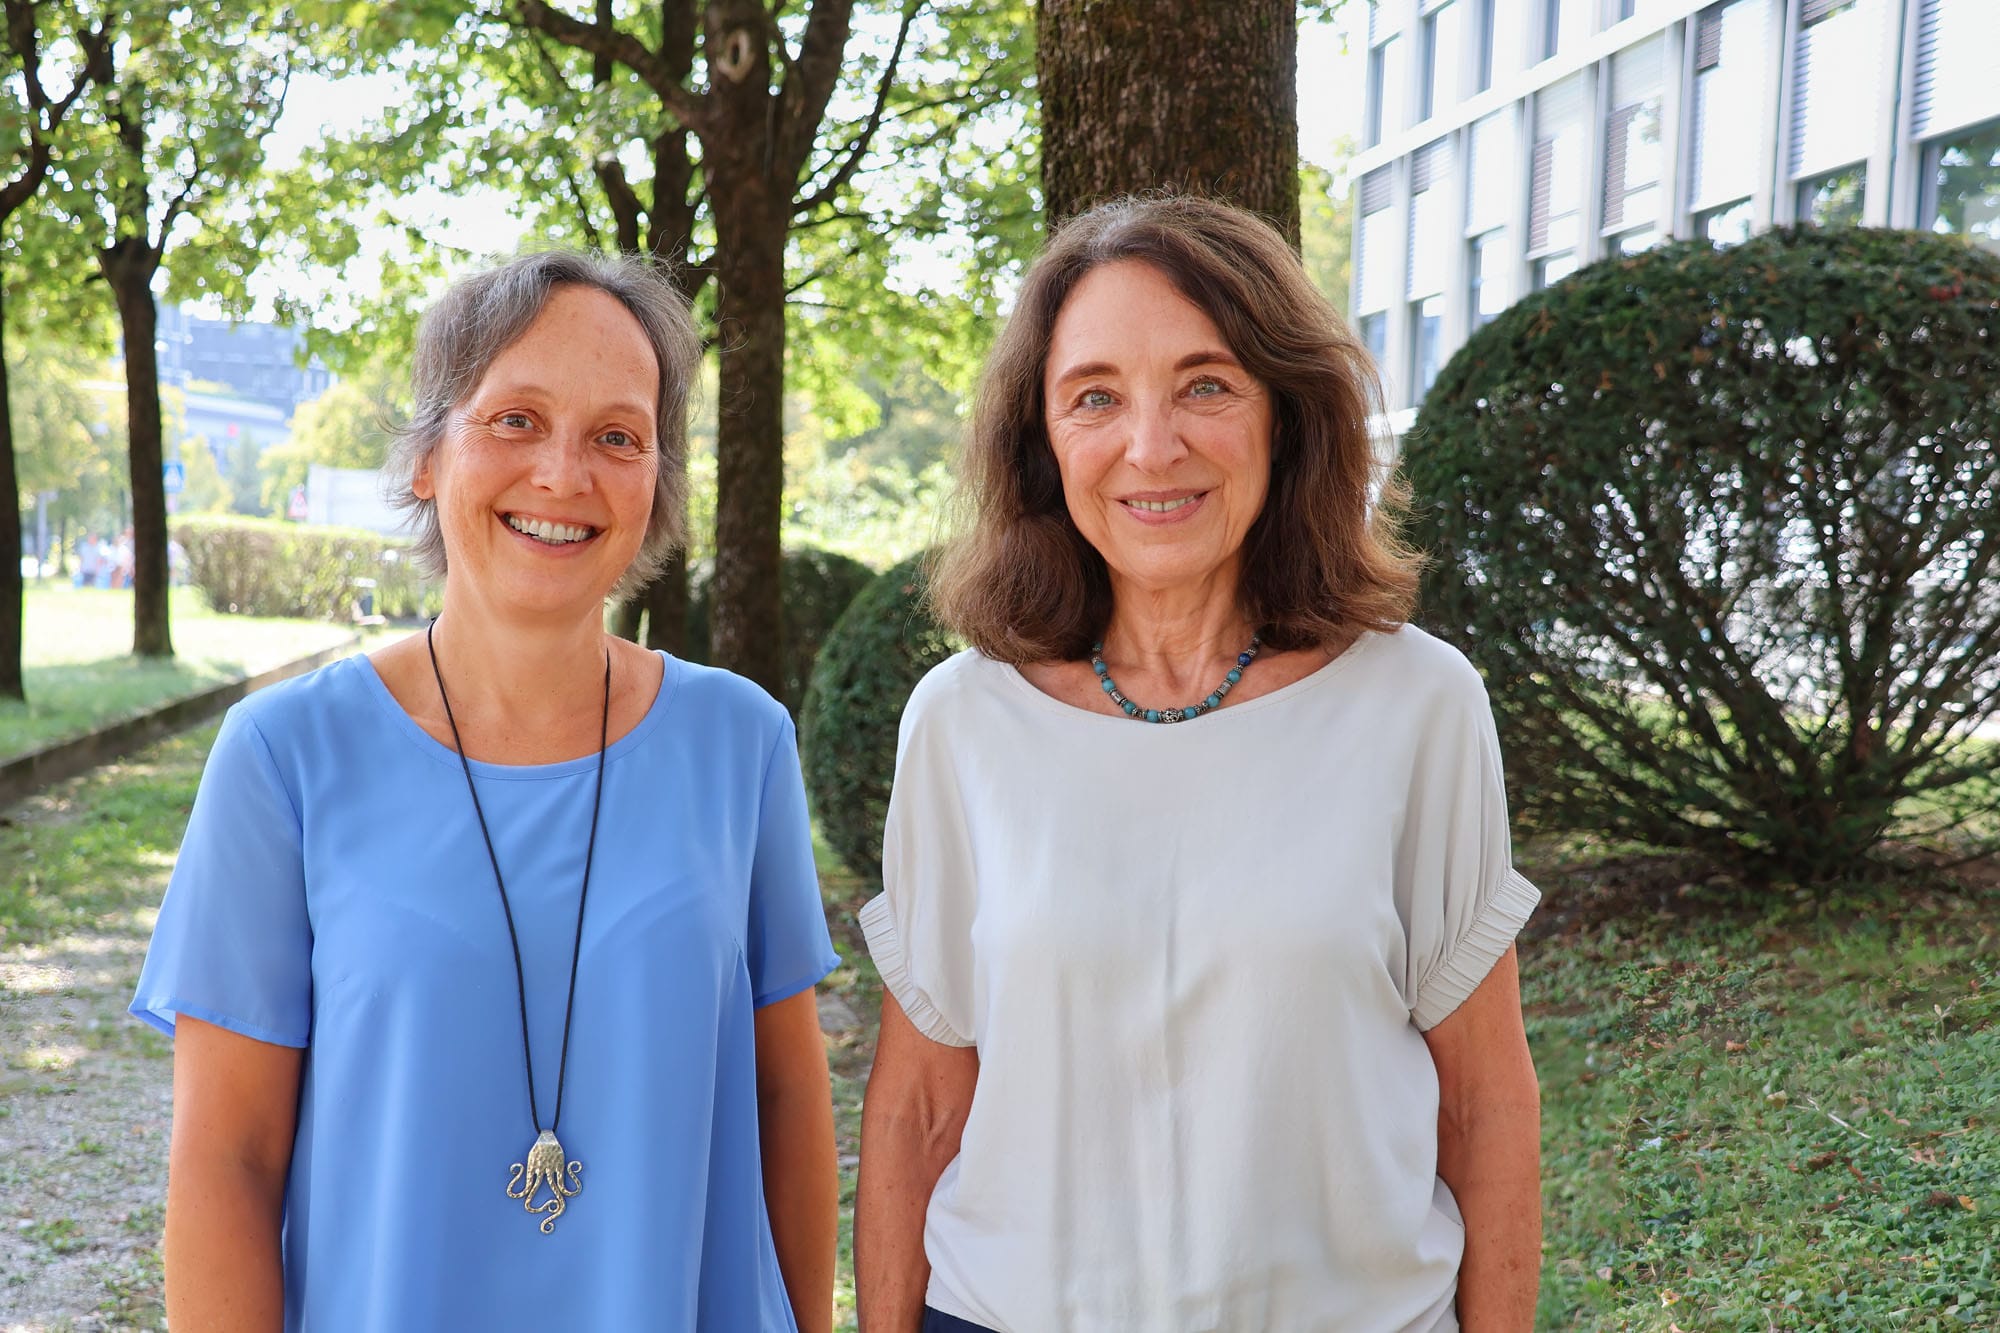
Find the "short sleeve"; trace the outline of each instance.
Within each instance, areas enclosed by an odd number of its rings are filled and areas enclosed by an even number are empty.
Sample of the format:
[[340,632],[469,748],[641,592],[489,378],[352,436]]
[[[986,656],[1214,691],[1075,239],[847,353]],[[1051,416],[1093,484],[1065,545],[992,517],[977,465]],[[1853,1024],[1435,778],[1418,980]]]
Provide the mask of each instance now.
[[766,765],[751,875],[745,949],[755,1006],[760,1008],[796,995],[824,978],[840,961],[831,944],[820,893],[794,726],[787,716]]
[[1431,714],[1413,764],[1409,801],[1397,850],[1397,906],[1406,928],[1408,951],[1405,991],[1416,1027],[1427,1031],[1447,1017],[1472,994],[1512,943],[1539,900],[1539,891],[1513,868],[1499,741],[1482,683],[1461,658],[1448,691]]
[[301,819],[265,738],[241,706],[229,712],[211,749],[130,1011],[172,1036],[178,1016],[193,1017],[261,1041],[292,1047],[306,1046],[311,1028],[313,939],[306,906]]
[[976,899],[969,831],[948,744],[940,728],[925,723],[927,692],[920,687],[905,711],[900,732],[897,766],[885,823],[882,892],[862,909],[859,918],[873,960],[884,983],[917,1030],[935,1042],[960,1048],[974,1045],[971,931]]

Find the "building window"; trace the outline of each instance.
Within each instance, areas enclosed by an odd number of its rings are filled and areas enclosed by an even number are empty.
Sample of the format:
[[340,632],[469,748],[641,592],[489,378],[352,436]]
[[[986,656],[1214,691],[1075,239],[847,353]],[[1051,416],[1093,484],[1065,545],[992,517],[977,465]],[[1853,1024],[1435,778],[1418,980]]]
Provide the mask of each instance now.
[[1396,288],[1396,256],[1391,168],[1384,167],[1364,175],[1358,185],[1358,213],[1353,264],[1356,277],[1355,307],[1362,336],[1379,366],[1386,356],[1386,312]]
[[1751,200],[1745,199],[1699,213],[1695,217],[1695,233],[1712,244],[1721,247],[1739,244],[1750,237],[1754,215]]
[[1375,312],[1361,316],[1358,323],[1361,341],[1378,367],[1386,360],[1387,346],[1387,312]]
[[1612,235],[1657,219],[1662,207],[1661,185],[1664,174],[1661,125],[1661,101],[1664,84],[1665,44],[1659,37],[1617,53],[1610,67],[1610,110],[1605,132],[1602,214],[1602,229]]
[[1588,14],[1588,0],[1543,0],[1544,28],[1542,38],[1541,59],[1551,59],[1573,41],[1586,35],[1580,28],[1580,23]]
[[1988,0],[1921,0],[1914,85],[1910,93],[1913,136],[1926,141],[1990,119],[1995,113],[1993,70],[1994,52],[2000,48],[2000,5]]
[[1539,256],[1558,251],[1575,252],[1580,245],[1585,169],[1585,140],[1586,85],[1583,74],[1556,83],[1535,97],[1535,139],[1531,162],[1528,255]]
[[1862,220],[1866,181],[1866,165],[1857,164],[1799,184],[1797,210],[1799,220],[1823,227],[1859,225]]
[[1653,248],[1659,243],[1660,237],[1656,227],[1646,226],[1623,233],[1613,238],[1613,245],[1618,255],[1627,257],[1642,253]]
[[1404,127],[1402,123],[1407,96],[1404,44],[1400,36],[1391,36],[1371,50],[1365,131],[1366,145],[1372,147]]
[[[1883,36],[1890,0],[1803,0],[1794,52],[1794,88],[1787,174],[1795,182],[1807,183],[1829,176],[1871,152],[1877,137],[1886,62]],[[1810,216],[1802,204],[1798,216]]]
[[1768,33],[1774,0],[1730,0],[1702,11],[1696,20],[1691,172],[1688,204],[1694,212],[1712,211],[1754,194],[1760,183],[1759,161],[1764,138],[1753,131],[1756,126],[1769,124],[1773,113],[1767,82]]
[[1477,43],[1474,93],[1487,91],[1492,85],[1494,72],[1495,28],[1494,13],[1495,0],[1472,0],[1477,6],[1476,12],[1477,32],[1474,39]]
[[1465,28],[1468,0],[1445,0],[1431,8],[1422,19],[1423,56],[1421,121],[1451,108],[1457,101],[1465,47]]
[[1606,26],[1634,17],[1637,12],[1637,0],[1605,0],[1605,16]]
[[1534,263],[1532,285],[1535,290],[1545,289],[1576,271],[1579,265],[1575,250],[1568,250],[1545,256]]
[[1926,155],[1930,199],[1928,227],[1934,232],[1967,237],[1988,248],[2000,253],[2000,119],[1932,144]]
[[1411,304],[1412,349],[1411,403],[1420,402],[1434,382],[1440,369],[1444,308],[1444,297],[1430,296]]
[[1468,272],[1469,324],[1474,329],[1481,327],[1503,312],[1509,303],[1507,285],[1505,279],[1503,246],[1505,230],[1496,230],[1473,238],[1469,244]]

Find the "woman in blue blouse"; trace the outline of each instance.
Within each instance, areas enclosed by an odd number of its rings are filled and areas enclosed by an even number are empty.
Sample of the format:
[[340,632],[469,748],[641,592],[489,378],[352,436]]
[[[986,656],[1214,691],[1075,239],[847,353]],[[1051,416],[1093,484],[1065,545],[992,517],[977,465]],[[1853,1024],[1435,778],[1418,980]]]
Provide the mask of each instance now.
[[166,1247],[167,1306],[176,1327],[210,1330],[706,1330],[757,1333],[829,1329],[837,1201],[831,1104],[812,988],[835,963],[820,908],[792,724],[781,707],[745,680],[643,650],[603,632],[604,597],[642,584],[681,536],[685,408],[699,347],[684,302],[638,263],[541,253],[460,282],[428,313],[418,340],[414,414],[390,461],[424,559],[444,573],[443,612],[429,631],[252,696],[229,713],[209,760],[132,1010],[177,1037]]

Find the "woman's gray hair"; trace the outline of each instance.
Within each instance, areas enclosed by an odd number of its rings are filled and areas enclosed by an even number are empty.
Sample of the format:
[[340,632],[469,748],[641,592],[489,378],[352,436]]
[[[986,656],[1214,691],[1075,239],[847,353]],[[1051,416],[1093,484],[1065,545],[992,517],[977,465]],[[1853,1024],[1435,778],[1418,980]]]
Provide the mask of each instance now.
[[539,317],[557,287],[584,287],[601,291],[619,301],[641,325],[659,368],[656,412],[658,463],[656,487],[646,533],[635,559],[612,593],[626,598],[653,579],[684,538],[687,482],[687,403],[700,356],[700,340],[687,301],[655,267],[637,258],[561,251],[525,254],[456,282],[425,312],[417,335],[413,375],[414,407],[409,419],[396,427],[383,471],[386,499],[411,516],[417,562],[429,572],[442,577],[448,562],[434,502],[415,495],[414,478],[442,440],[453,410],[471,396],[496,360]]

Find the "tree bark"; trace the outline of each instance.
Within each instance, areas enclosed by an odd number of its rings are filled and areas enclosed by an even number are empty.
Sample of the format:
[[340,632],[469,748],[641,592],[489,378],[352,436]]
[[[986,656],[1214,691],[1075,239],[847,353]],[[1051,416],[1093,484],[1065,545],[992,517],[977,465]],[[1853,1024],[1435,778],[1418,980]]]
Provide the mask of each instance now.
[[167,529],[163,468],[162,422],[156,349],[157,315],[151,284],[160,258],[144,238],[126,237],[99,253],[100,266],[114,296],[120,320],[127,383],[128,429],[134,558],[134,654],[147,657],[172,657],[168,602]]
[[783,478],[783,407],[785,336],[784,254],[791,193],[777,199],[753,177],[724,192],[727,168],[711,160],[718,230],[727,228],[734,242],[718,254],[717,332],[720,345],[717,450],[718,468],[711,660],[760,684],[776,698],[783,686],[780,537]]
[[1103,200],[1127,193],[1163,189],[1221,197],[1266,217],[1297,247],[1300,228],[1296,90],[1297,0],[1232,0],[1224,4],[1161,6],[1153,0],[1039,0],[1037,62],[1042,118],[1042,170],[1046,215],[1051,227]]
[[24,587],[20,561],[21,537],[18,482],[12,430],[8,379],[4,345],[4,280],[0,280],[0,495],[6,498],[0,506],[0,549],[8,553],[4,570],[0,570],[0,699],[25,700],[22,664],[23,648]]

